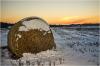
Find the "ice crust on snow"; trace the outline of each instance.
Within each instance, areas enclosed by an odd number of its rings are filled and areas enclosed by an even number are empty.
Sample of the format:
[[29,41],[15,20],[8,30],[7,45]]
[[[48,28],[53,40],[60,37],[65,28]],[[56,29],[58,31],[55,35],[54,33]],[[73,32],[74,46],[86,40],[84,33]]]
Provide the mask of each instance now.
[[32,30],[37,29],[41,31],[42,30],[47,31],[51,30],[50,29],[47,23],[43,22],[44,21],[37,19],[33,19],[35,20],[26,21],[22,22],[22,25],[24,25],[19,27],[19,31],[29,31],[30,29],[34,29]]

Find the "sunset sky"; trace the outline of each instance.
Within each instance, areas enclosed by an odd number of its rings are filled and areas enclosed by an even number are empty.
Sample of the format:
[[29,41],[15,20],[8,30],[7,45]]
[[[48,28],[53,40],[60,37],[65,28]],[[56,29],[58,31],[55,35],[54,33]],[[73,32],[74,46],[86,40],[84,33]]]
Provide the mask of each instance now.
[[0,21],[5,22],[15,23],[22,19],[23,18],[30,16],[37,16],[42,18],[48,22],[50,24],[77,24],[92,23],[100,23],[99,10],[99,0],[2,0],[1,3],[1,11],[0,9],[1,16]]

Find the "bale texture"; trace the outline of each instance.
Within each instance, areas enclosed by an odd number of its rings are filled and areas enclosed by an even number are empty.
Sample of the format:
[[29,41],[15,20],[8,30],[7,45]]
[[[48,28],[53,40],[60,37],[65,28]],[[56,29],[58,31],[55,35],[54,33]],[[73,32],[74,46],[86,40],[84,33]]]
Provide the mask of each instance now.
[[[42,51],[45,51],[51,49],[56,48],[56,45],[55,44],[53,35],[51,29],[50,29],[48,24],[42,19],[38,17],[28,17],[26,18],[25,18],[21,20],[18,22],[13,26],[12,27],[8,34],[8,46],[10,50],[12,53],[13,54],[17,57],[19,58],[23,56],[21,55],[24,53],[38,53]],[[45,26],[42,26],[43,25]],[[49,30],[46,30],[47,29]]]

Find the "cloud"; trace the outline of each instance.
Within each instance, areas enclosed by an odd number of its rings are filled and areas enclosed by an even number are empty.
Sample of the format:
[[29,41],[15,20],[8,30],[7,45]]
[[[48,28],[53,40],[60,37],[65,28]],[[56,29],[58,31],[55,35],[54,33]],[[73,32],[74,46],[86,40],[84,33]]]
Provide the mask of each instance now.
[[[85,24],[90,23],[91,24],[96,23],[100,23],[100,19],[99,21],[100,18],[97,16],[93,16],[95,17],[74,17],[76,18],[72,17],[70,19],[66,18],[67,19],[59,22],[59,23],[70,24]],[[65,18],[64,17],[64,19],[65,19]]]

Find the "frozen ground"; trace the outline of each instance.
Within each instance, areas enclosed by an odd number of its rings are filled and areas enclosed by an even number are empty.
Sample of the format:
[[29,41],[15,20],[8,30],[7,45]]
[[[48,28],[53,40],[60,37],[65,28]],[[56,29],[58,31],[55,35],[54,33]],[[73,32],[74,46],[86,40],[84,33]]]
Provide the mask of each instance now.
[[[62,51],[63,59],[64,57],[64,61],[61,65],[57,60],[55,64],[57,64],[54,66],[99,66],[100,62],[99,61],[99,54],[100,50],[99,47],[100,49],[99,44],[100,46],[99,41],[99,30],[77,30],[73,29],[59,28],[55,27],[57,28],[52,28],[52,29],[54,36],[57,47],[58,50]],[[10,53],[6,51],[8,50],[7,49],[3,50],[0,49],[2,53],[1,56],[2,61],[1,59],[1,61],[2,65],[0,66],[15,66],[11,64],[9,60],[10,59],[8,54]],[[8,30],[4,29],[2,30],[0,30],[1,34],[0,36],[1,40],[1,46],[6,46],[7,44],[7,36]],[[37,66],[36,64],[35,66]],[[47,66],[46,64],[45,66]]]

